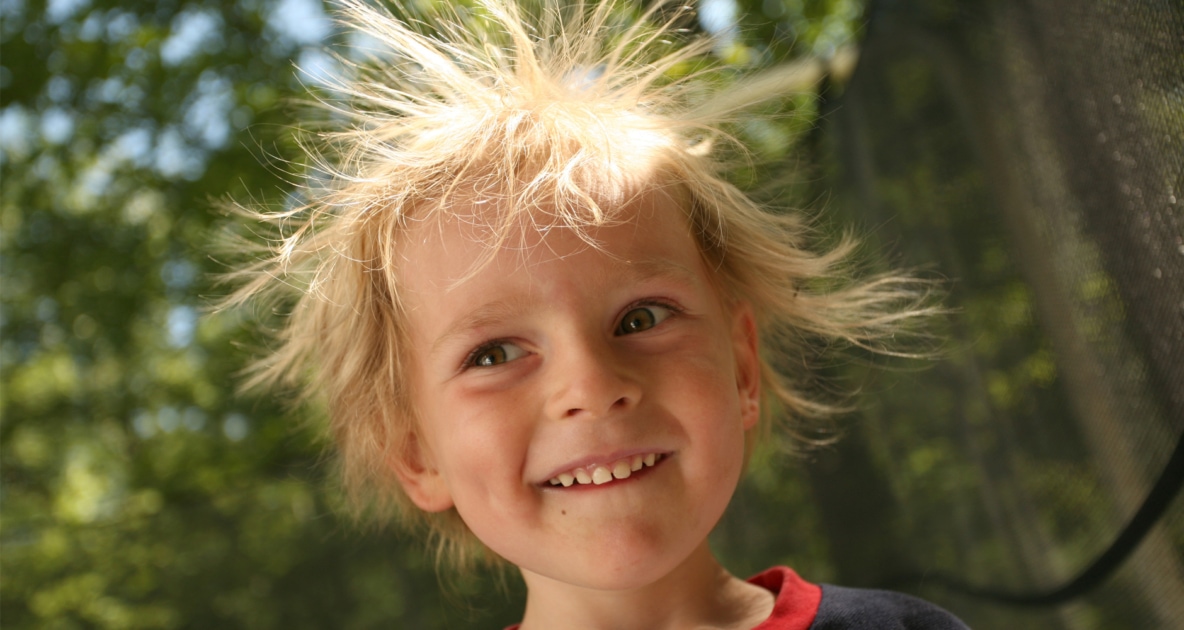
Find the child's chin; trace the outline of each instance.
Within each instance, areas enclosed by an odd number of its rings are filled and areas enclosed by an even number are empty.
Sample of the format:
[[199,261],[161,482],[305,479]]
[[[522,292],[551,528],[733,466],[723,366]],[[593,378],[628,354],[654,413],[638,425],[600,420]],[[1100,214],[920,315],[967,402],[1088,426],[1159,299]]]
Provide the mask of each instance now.
[[666,558],[653,554],[648,554],[644,561],[639,561],[638,554],[609,553],[598,554],[594,560],[557,563],[551,566],[541,567],[539,573],[550,579],[567,584],[589,589],[607,591],[622,591],[639,589],[659,581],[680,564],[677,559]]

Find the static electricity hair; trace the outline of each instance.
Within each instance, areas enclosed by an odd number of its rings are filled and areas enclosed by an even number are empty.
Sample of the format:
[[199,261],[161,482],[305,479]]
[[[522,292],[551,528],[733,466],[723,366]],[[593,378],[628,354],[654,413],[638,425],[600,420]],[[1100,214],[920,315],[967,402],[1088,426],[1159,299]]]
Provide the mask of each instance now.
[[402,235],[419,222],[456,216],[473,221],[473,204],[482,202],[491,255],[524,225],[570,230],[595,247],[594,228],[623,220],[627,201],[648,190],[668,191],[679,203],[723,300],[751,304],[760,334],[765,417],[756,433],[767,436],[772,408],[793,436],[804,420],[832,413],[833,407],[805,393],[803,369],[814,362],[820,346],[856,346],[878,350],[904,325],[927,312],[923,287],[903,276],[883,275],[857,280],[846,278],[851,239],[819,253],[806,246],[810,232],[798,215],[761,207],[724,178],[744,148],[724,130],[748,107],[808,87],[817,76],[804,67],[726,84],[708,62],[712,41],[685,36],[676,26],[687,9],[657,1],[641,14],[618,1],[545,1],[530,9],[511,0],[478,0],[474,9],[459,7],[429,22],[408,24],[359,0],[343,0],[339,20],[363,35],[365,59],[338,57],[343,73],[320,103],[328,122],[302,138],[309,157],[301,204],[281,210],[239,206],[240,212],[275,228],[259,259],[230,275],[239,287],[224,304],[265,303],[283,313],[270,350],[255,365],[246,386],[288,386],[325,403],[345,494],[359,514],[427,529],[441,559],[462,568],[477,559],[494,560],[452,510],[430,515],[415,508],[399,484],[391,465],[416,447],[417,421],[409,390],[408,333],[399,277]]

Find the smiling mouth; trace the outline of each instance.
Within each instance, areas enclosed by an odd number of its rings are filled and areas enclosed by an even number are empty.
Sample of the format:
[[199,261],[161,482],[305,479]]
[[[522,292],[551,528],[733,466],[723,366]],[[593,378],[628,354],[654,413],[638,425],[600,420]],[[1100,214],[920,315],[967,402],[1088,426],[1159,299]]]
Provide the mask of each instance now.
[[564,472],[550,479],[546,485],[568,487],[575,485],[603,485],[611,481],[627,479],[635,473],[654,466],[664,460],[667,456],[661,453],[636,454],[607,464],[597,464],[585,467],[579,467],[570,471]]

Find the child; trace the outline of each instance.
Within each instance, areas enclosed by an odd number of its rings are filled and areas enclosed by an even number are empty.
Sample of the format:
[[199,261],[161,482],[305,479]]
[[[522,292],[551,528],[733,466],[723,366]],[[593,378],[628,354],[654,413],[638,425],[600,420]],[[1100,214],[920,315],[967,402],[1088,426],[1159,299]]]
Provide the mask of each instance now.
[[293,382],[327,400],[345,488],[358,506],[430,532],[443,558],[463,571],[475,562],[512,562],[529,589],[522,628],[958,628],[962,624],[938,608],[907,596],[810,585],[784,567],[743,582],[718,565],[706,541],[738,484],[749,444],[765,427],[762,401],[774,401],[789,418],[816,416],[827,409],[794,389],[794,371],[805,363],[810,340],[871,346],[923,311],[908,280],[888,276],[821,292],[850,246],[817,256],[803,249],[804,231],[794,217],[766,212],[721,178],[719,124],[742,107],[773,95],[742,87],[714,96],[683,69],[711,48],[707,41],[676,47],[671,24],[649,26],[661,3],[636,23],[621,24],[615,2],[548,8],[533,18],[508,0],[486,0],[473,15],[455,13],[431,38],[356,0],[345,1],[345,20],[384,48],[337,88],[347,99],[330,107],[343,124],[313,157],[321,171],[304,207],[265,217],[283,229],[272,256],[244,272],[251,278],[231,302],[295,293],[277,348],[260,366],[253,383]]

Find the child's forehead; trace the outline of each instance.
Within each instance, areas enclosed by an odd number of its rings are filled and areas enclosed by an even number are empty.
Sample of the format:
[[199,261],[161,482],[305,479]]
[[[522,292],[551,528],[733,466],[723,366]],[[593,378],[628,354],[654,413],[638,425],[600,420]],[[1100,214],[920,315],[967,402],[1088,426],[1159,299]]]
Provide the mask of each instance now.
[[683,241],[678,237],[689,230],[686,197],[678,187],[650,187],[592,194],[572,199],[533,201],[512,198],[505,195],[463,191],[450,197],[448,201],[427,209],[405,224],[404,246],[433,244],[444,249],[440,254],[449,255],[448,248],[464,243],[466,253],[483,252],[486,257],[502,257],[506,254],[516,254],[528,260],[551,257],[563,257],[589,249],[612,253],[604,247],[603,236],[610,233],[629,232],[640,234],[660,224],[664,231],[656,236],[658,240]]
[[589,212],[575,220],[545,205],[528,212],[508,212],[503,200],[479,196],[459,197],[447,208],[441,208],[409,226],[402,244],[403,283],[428,288],[414,279],[419,275],[435,291],[446,291],[468,281],[496,282],[500,279],[528,275],[537,268],[579,267],[595,260],[597,269],[625,273],[632,277],[693,275],[701,257],[691,233],[682,195],[665,188],[649,188],[626,196],[623,203],[601,205],[602,215],[596,218]]

